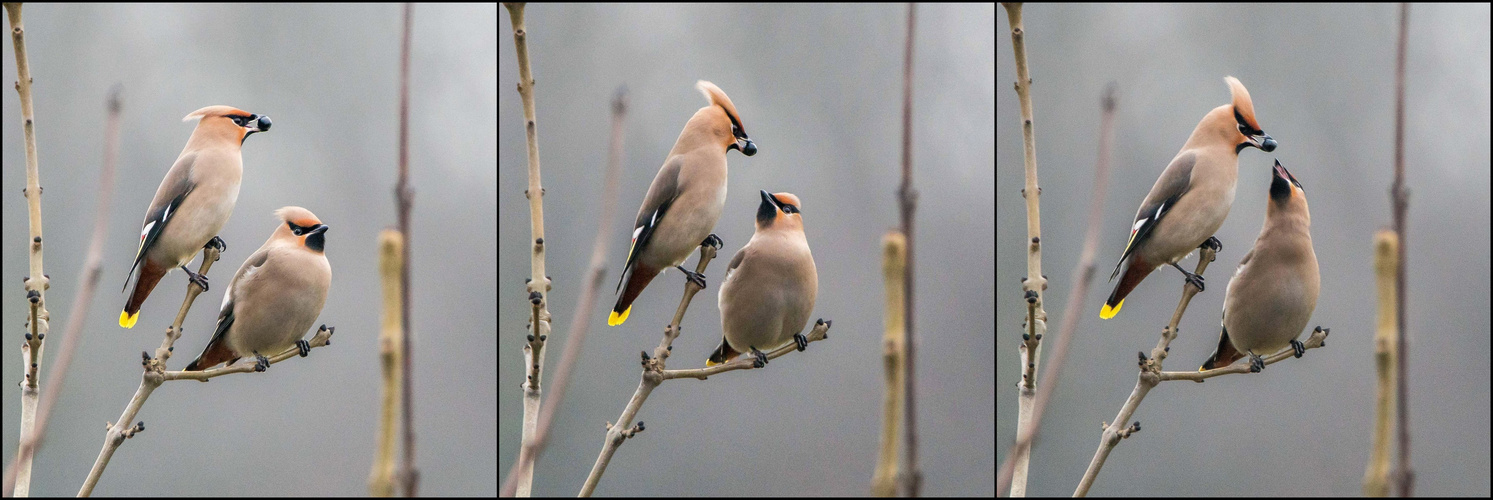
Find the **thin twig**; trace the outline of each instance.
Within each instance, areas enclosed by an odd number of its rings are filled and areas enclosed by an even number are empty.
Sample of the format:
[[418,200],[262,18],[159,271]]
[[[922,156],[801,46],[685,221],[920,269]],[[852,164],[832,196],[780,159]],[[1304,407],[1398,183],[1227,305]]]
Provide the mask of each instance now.
[[883,405],[883,421],[877,466],[873,475],[871,495],[881,497],[891,497],[897,494],[899,443],[905,411],[903,407],[906,369],[905,359],[906,337],[904,310],[905,300],[903,296],[906,260],[905,247],[905,238],[898,230],[890,230],[882,238],[883,260],[883,276],[886,295],[884,311],[885,329],[882,343],[886,390]]
[[1411,465],[1408,405],[1408,366],[1406,291],[1406,266],[1408,193],[1404,180],[1404,156],[1406,49],[1408,42],[1408,24],[1409,4],[1403,2],[1400,6],[1400,18],[1395,77],[1396,86],[1394,182],[1390,193],[1394,214],[1394,229],[1397,236],[1397,249],[1396,300],[1398,339],[1397,344],[1397,383],[1398,461],[1396,474],[1399,497],[1413,497],[1415,473]]
[[[118,446],[126,439],[143,430],[144,422],[130,423],[153,391],[165,380],[166,364],[173,350],[174,342],[180,337],[184,318],[197,297],[205,290],[196,281],[188,280],[187,291],[177,316],[172,325],[167,328],[161,345],[153,357],[146,351],[141,351],[143,371],[140,385],[118,421],[108,425],[105,442],[97,459],[79,492],[79,496],[89,496]],[[212,266],[220,258],[221,248],[217,245],[209,245],[204,248],[198,274],[206,275]]]
[[1374,341],[1375,349],[1376,391],[1375,417],[1371,433],[1371,449],[1364,480],[1363,493],[1365,497],[1385,497],[1389,495],[1392,440],[1391,436],[1394,423],[1393,408],[1395,385],[1395,367],[1397,331],[1396,292],[1397,266],[1397,235],[1391,230],[1379,230],[1375,236],[1375,273],[1377,286],[1378,304],[1377,324]]
[[[89,497],[117,448],[127,439],[146,429],[143,420],[127,426],[155,389],[165,382],[176,380],[195,380],[205,382],[212,378],[237,373],[256,373],[255,363],[244,362],[203,371],[162,371],[155,369],[160,366],[142,352],[144,371],[141,384],[117,422],[108,424],[106,442],[77,496]],[[322,325],[311,339],[307,341],[311,349],[330,345],[330,337],[336,328]],[[271,365],[301,355],[298,347],[291,347],[280,353],[267,358]]]
[[[534,85],[527,46],[527,29],[524,22],[524,3],[504,3],[510,15],[519,72],[518,90],[523,104],[528,164],[528,189],[524,192],[529,201],[531,220],[531,276],[527,282],[528,296],[531,304],[530,329],[524,349],[527,376],[523,384],[524,406],[522,425],[521,455],[534,456],[528,449],[533,447],[536,439],[542,391],[541,387],[544,359],[544,350],[551,327],[552,318],[547,307],[547,295],[552,285],[545,271],[545,251],[543,205],[544,190],[542,186],[534,95]],[[518,496],[530,497],[533,477],[532,461],[520,461],[528,465],[520,470],[519,482],[516,488]]]
[[403,11],[403,26],[401,43],[399,132],[398,143],[398,177],[395,193],[398,212],[398,225],[402,240],[401,264],[402,342],[402,394],[401,399],[403,434],[403,453],[400,473],[404,497],[418,497],[419,472],[415,465],[416,445],[413,418],[413,372],[411,294],[411,239],[410,215],[413,201],[413,190],[409,183],[408,135],[409,125],[409,87],[412,17],[412,3],[405,3]]
[[[673,319],[665,329],[661,342],[651,358],[646,351],[641,352],[642,374],[640,384],[615,424],[608,423],[605,443],[578,496],[590,497],[620,444],[625,440],[644,430],[643,421],[631,426],[632,421],[652,390],[664,380],[663,373],[673,342],[679,335],[682,319],[692,299],[703,287],[694,281],[686,280],[685,290]],[[703,274],[710,261],[715,257],[718,249],[714,245],[702,244],[695,273]]]
[[[29,271],[23,282],[29,309],[26,325],[26,337],[21,349],[23,376],[21,383],[21,410],[19,418],[19,440],[23,442],[36,436],[37,416],[40,395],[39,378],[44,355],[44,339],[49,330],[50,315],[46,308],[45,295],[50,280],[43,270],[41,195],[35,133],[31,78],[21,13],[22,7],[20,3],[4,3],[10,22],[17,72],[16,88],[21,105],[26,163],[26,187],[23,193],[27,200],[29,220]],[[32,453],[17,456],[17,476],[14,495],[28,496],[32,469]]]
[[18,446],[17,458],[7,470],[4,491],[10,492],[15,482],[19,464],[30,462],[45,436],[52,408],[59,397],[74,355],[81,340],[81,334],[101,272],[103,242],[107,234],[110,201],[113,189],[113,179],[119,144],[120,100],[121,85],[117,84],[110,91],[105,131],[105,146],[99,181],[94,227],[80,275],[80,286],[76,293],[66,327],[61,350],[54,368],[52,383],[45,387],[41,398],[33,434],[23,439]]
[[[1020,105],[1023,140],[1025,183],[1021,193],[1026,202],[1027,224],[1027,238],[1023,241],[1027,254],[1027,271],[1022,283],[1023,295],[1028,311],[1024,326],[1023,341],[1019,348],[1021,381],[1018,385],[1018,405],[1017,430],[1030,428],[1036,404],[1036,378],[1041,364],[1042,338],[1046,335],[1048,318],[1044,308],[1047,279],[1042,269],[1041,254],[1040,196],[1036,158],[1030,72],[1026,55],[1021,3],[1004,3],[1010,28],[1017,78],[1014,86]],[[1025,496],[1031,448],[1024,446],[1014,460],[1010,492],[1010,496]]]
[[[1095,270],[1095,258],[1107,187],[1110,153],[1113,142],[1113,128],[1116,86],[1113,82],[1107,86],[1101,102],[1102,109],[1099,136],[1099,149],[1095,169],[1095,181],[1090,199],[1087,227],[1081,253],[1070,279],[1074,283],[1066,302],[1067,310],[1061,324],[1049,367],[1038,387],[1028,426],[1017,429],[1017,437],[1000,469],[999,491],[1004,491],[1013,481],[1017,464],[1016,457],[1029,459],[1031,445],[1039,431],[1046,407],[1054,393],[1082,311],[1086,308],[1084,301]],[[1024,487],[1026,474],[1024,470],[1022,481]],[[1027,339],[1040,342],[1041,339]]]
[[[1178,323],[1194,295],[1201,290],[1189,282],[1184,284],[1181,298],[1170,323],[1163,330],[1157,346],[1148,358],[1144,353],[1139,353],[1139,372],[1137,382],[1130,396],[1122,406],[1114,421],[1105,425],[1100,444],[1073,496],[1086,496],[1109,454],[1120,440],[1140,430],[1139,421],[1130,426],[1125,425],[1144,399],[1147,393],[1159,383],[1162,364],[1169,349],[1169,343],[1176,338]],[[1217,250],[1212,246],[1205,245],[1199,249],[1199,260],[1194,272],[1200,276],[1216,257]]]
[[[605,443],[578,496],[585,497],[591,496],[615,453],[622,442],[645,430],[644,423],[640,421],[633,425],[633,420],[652,391],[665,380],[683,378],[706,379],[711,375],[734,370],[755,369],[754,363],[747,355],[725,364],[701,369],[677,370],[667,370],[665,365],[672,348],[672,343],[680,334],[683,318],[692,299],[703,287],[693,281],[686,280],[685,290],[673,319],[666,328],[660,343],[651,357],[646,351],[640,352],[642,371],[640,384],[615,424],[608,422]],[[716,256],[718,248],[709,244],[701,244],[700,255],[695,272],[703,275],[710,261]],[[807,337],[810,342],[826,339],[832,321],[820,319]],[[796,345],[790,344],[774,350],[768,354],[769,359],[779,357],[797,349]]]
[[905,408],[906,416],[905,437],[907,463],[901,470],[905,475],[903,485],[909,497],[920,497],[922,478],[918,453],[916,378],[915,295],[915,215],[917,204],[918,192],[913,188],[911,147],[913,63],[916,16],[916,4],[909,2],[904,53],[904,89],[902,129],[902,179],[899,191],[901,229],[906,241],[905,291],[906,341]]
[[513,496],[516,492],[519,471],[534,466],[523,462],[536,462],[547,445],[552,423],[557,415],[589,330],[589,314],[594,305],[596,294],[603,282],[609,243],[608,232],[615,213],[623,150],[623,122],[627,107],[627,94],[625,88],[619,88],[612,103],[612,117],[609,154],[604,178],[598,229],[593,245],[593,251],[586,280],[568,329],[569,335],[550,386],[551,396],[543,405],[533,447],[523,449],[504,482],[500,496]]
[[380,426],[377,432],[377,446],[369,481],[370,496],[386,497],[393,496],[395,488],[396,462],[396,436],[399,423],[397,410],[400,406],[402,383],[402,350],[403,340],[402,299],[402,238],[399,231],[386,229],[381,232],[379,238],[380,273],[383,292],[382,325],[379,341],[382,378],[382,402],[380,406]]

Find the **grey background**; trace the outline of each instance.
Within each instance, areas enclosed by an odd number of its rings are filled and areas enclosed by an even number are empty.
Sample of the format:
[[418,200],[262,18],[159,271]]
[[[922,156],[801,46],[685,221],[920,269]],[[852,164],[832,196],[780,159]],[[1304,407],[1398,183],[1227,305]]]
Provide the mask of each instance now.
[[[709,5],[529,5],[527,19],[535,78],[544,187],[548,273],[555,279],[549,305],[557,326],[547,357],[552,368],[560,357],[595,237],[609,133],[609,100],[620,83],[632,90],[618,215],[608,224],[608,271],[597,308],[586,312],[592,329],[549,449],[537,465],[536,495],[574,495],[600,452],[605,422],[615,420],[639,383],[639,352],[655,348],[683,290],[679,272],[665,273],[644,292],[624,326],[605,326],[637,206],[685,122],[705,101],[693,87],[698,78],[713,81],[731,97],[760,152],[751,158],[730,152],[729,196],[715,231],[725,242],[721,259],[727,259],[751,237],[758,189],[793,192],[802,198],[807,237],[816,259],[820,289],[814,316],[834,319],[831,339],[775,361],[763,371],[730,373],[703,381],[672,381],[654,391],[638,418],[649,430],[621,446],[596,492],[601,495],[865,495],[875,465],[883,390],[881,352],[883,290],[879,258],[879,238],[898,220],[894,198],[900,154],[902,74],[906,6],[897,6]],[[991,332],[992,227],[986,218],[993,209],[993,4],[919,7],[913,128],[915,181],[920,192],[918,270],[922,461],[928,495],[993,495]],[[505,474],[519,450],[523,337],[527,311],[523,281],[529,273],[524,137],[511,30],[505,11],[500,25],[501,235],[499,474]],[[709,287],[694,298],[669,367],[699,368],[720,339],[717,293],[726,260],[716,260],[707,271]]]
[[[1371,342],[1376,314],[1371,235],[1391,222],[1388,198],[1393,156],[1393,77],[1397,6],[1153,5],[1027,5],[1024,16],[1033,78],[1043,223],[1044,269],[1052,281],[1045,298],[1052,325],[1071,312],[1082,317],[1066,372],[1033,458],[1030,495],[1071,495],[1098,443],[1101,422],[1112,420],[1135,384],[1135,352],[1152,349],[1178,301],[1180,273],[1164,268],[1138,286],[1117,318],[1101,322],[1097,312],[1114,285],[1105,281],[1123,247],[1136,206],[1205,112],[1230,100],[1223,76],[1236,75],[1252,94],[1259,123],[1281,144],[1273,154],[1252,149],[1241,152],[1236,200],[1219,234],[1225,249],[1207,271],[1208,289],[1193,299],[1165,368],[1194,371],[1216,345],[1224,286],[1263,222],[1272,159],[1278,158],[1306,187],[1323,286],[1311,324],[1333,328],[1327,347],[1270,367],[1260,376],[1225,376],[1202,384],[1168,383],[1151,392],[1135,416],[1145,429],[1116,448],[1091,491],[1096,495],[1356,496],[1360,493],[1370,440],[1374,379]],[[1413,5],[1410,17],[1405,137],[1407,180],[1410,191],[1408,319],[1412,447],[1420,496],[1486,496],[1489,492],[1488,308],[1489,304],[1489,7],[1482,5]],[[1025,268],[1020,119],[1007,17],[1002,12],[997,35],[999,175],[997,309],[998,447],[1003,458],[1014,433],[1017,329],[1023,310],[1018,282]],[[1099,94],[1110,80],[1120,86],[1112,173],[1099,247],[1097,279],[1080,311],[1065,304],[1080,247],[1097,146]],[[1191,270],[1196,256],[1180,263]]]
[[[227,104],[273,117],[273,128],[246,141],[244,181],[234,216],[220,233],[230,246],[210,273],[212,288],[194,304],[170,365],[179,369],[203,350],[229,277],[275,228],[272,210],[291,203],[307,207],[329,225],[327,253],[334,271],[333,286],[319,321],[339,326],[332,346],[272,367],[266,374],[226,376],[205,384],[174,382],[155,392],[139,415],[148,431],[123,444],[95,490],[97,495],[363,495],[372,458],[379,397],[377,232],[393,225],[400,11],[397,5],[29,5],[24,10],[35,98],[42,181],[47,273],[53,278],[48,300],[54,324],[46,354],[54,362],[74,294],[95,208],[107,89],[117,81],[125,84],[122,141],[102,278],[75,363],[35,468],[33,495],[75,495],[103,443],[105,421],[116,420],[139,383],[139,352],[157,347],[182,298],[186,280],[180,271],[167,276],[145,304],[138,327],[124,331],[115,323],[125,296],[118,291],[133,257],[144,208],[196,124],[179,120],[204,105]],[[412,57],[410,159],[415,194],[413,256],[417,452],[424,495],[495,496],[493,336],[494,186],[495,4],[459,6],[416,6]],[[6,35],[3,50],[4,160],[3,181],[4,326],[4,463],[14,460],[23,302],[20,280],[27,266],[24,158],[11,38]]]

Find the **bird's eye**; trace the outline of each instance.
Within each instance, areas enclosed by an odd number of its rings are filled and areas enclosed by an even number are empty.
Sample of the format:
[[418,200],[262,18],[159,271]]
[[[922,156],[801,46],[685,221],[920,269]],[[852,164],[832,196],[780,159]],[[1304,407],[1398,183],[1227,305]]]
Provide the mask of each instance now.
[[297,225],[293,223],[287,222],[287,224],[291,229],[294,235],[299,236],[305,232],[305,228]]
[[800,213],[796,206],[788,204],[782,205],[782,210],[786,213]]

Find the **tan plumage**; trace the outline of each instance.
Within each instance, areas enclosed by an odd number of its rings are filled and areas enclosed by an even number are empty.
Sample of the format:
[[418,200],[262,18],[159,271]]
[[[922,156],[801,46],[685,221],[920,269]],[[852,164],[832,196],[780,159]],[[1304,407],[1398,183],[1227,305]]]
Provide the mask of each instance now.
[[145,215],[136,256],[130,274],[139,267],[140,274],[119,318],[120,327],[132,328],[136,322],[141,305],[164,275],[174,268],[181,268],[206,289],[208,279],[185,268],[197,252],[212,240],[229,218],[236,202],[242,175],[241,145],[248,135],[269,130],[271,123],[270,117],[258,115],[227,106],[208,106],[187,115],[184,120],[200,119],[186,145],[160,185]]
[[808,343],[801,334],[813,310],[817,294],[817,270],[805,236],[798,197],[789,193],[770,194],[760,190],[762,200],[757,213],[756,230],[749,242],[732,257],[719,292],[723,337],[720,345],[707,361],[708,367],[729,361],[741,353],[750,353],[756,357],[758,368],[767,362],[764,350],[772,350],[792,341],[798,342],[800,350]]
[[187,371],[204,370],[225,361],[231,364],[242,357],[254,356],[262,368],[269,365],[262,357],[279,353],[295,345],[301,345],[303,356],[307,347],[300,341],[321,312],[330,286],[331,270],[324,252],[324,234],[328,229],[312,212],[300,207],[284,207],[274,212],[281,222],[266,243],[250,256],[238,270],[225,293],[214,335],[202,354],[186,367]]
[[[697,82],[697,87],[709,101],[709,105],[698,110],[687,123],[652,183],[636,217],[629,254],[618,284],[620,295],[608,319],[608,325],[619,325],[627,319],[633,302],[654,277],[664,270],[681,264],[695,248],[703,244],[711,232],[724,206],[727,178],[726,151],[736,148],[748,157],[756,153],[756,146],[746,135],[739,116],[730,99],[714,84],[702,80]],[[703,281],[704,276],[679,268],[693,280]]]
[[1296,342],[1313,313],[1320,286],[1319,270],[1310,235],[1310,214],[1302,185],[1276,160],[1264,224],[1253,248],[1244,257],[1227,287],[1219,342],[1215,351],[1199,370],[1205,370],[1225,366],[1250,353],[1256,355],[1251,361],[1255,371],[1263,367],[1257,356],[1272,354]]
[[1203,278],[1174,265],[1209,239],[1225,220],[1234,199],[1239,151],[1246,147],[1255,147],[1267,152],[1275,150],[1277,142],[1262,131],[1255,117],[1249,93],[1236,78],[1226,77],[1232,96],[1232,103],[1216,107],[1204,116],[1180,151],[1165,169],[1141,204],[1134,219],[1126,247],[1110,279],[1119,274],[1121,266],[1127,264],[1126,271],[1101,310],[1101,318],[1108,319],[1118,313],[1126,296],[1151,272],[1164,265],[1172,265],[1187,276],[1188,281],[1202,288]]

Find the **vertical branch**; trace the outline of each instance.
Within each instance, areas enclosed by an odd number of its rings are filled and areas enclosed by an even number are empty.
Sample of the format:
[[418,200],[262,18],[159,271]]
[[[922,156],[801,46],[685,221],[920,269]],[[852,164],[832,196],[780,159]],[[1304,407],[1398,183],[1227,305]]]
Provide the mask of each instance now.
[[904,393],[906,418],[905,434],[907,462],[902,471],[905,475],[904,485],[909,496],[920,497],[921,475],[918,456],[918,440],[916,420],[916,391],[915,292],[915,256],[915,215],[918,194],[912,185],[911,130],[913,65],[916,5],[909,2],[904,55],[904,82],[902,152],[901,166],[902,180],[899,189],[901,231],[906,241],[905,249],[906,257],[904,293],[906,334],[905,377],[906,388]]
[[609,155],[604,180],[599,222],[587,277],[568,329],[569,335],[551,385],[552,394],[547,404],[543,405],[533,445],[521,449],[519,458],[510,470],[499,496],[513,496],[516,490],[519,471],[533,466],[524,462],[535,462],[546,447],[552,424],[563,401],[569,381],[577,362],[591,323],[587,319],[595,301],[597,291],[603,283],[608,242],[608,230],[615,213],[623,150],[623,122],[627,108],[627,93],[625,88],[619,88],[613,100]]
[[377,437],[377,448],[369,481],[369,492],[371,496],[388,497],[394,494],[396,430],[399,421],[396,410],[400,405],[400,394],[402,381],[401,346],[403,342],[402,283],[403,268],[402,264],[403,244],[400,232],[393,230],[383,230],[379,237],[380,272],[383,291],[383,321],[379,342],[382,370],[382,388],[383,398],[380,412],[381,422]]
[[1375,418],[1371,434],[1372,444],[1370,459],[1366,468],[1363,489],[1364,496],[1384,497],[1389,495],[1390,449],[1392,445],[1391,432],[1393,421],[1392,407],[1394,399],[1397,314],[1396,308],[1397,292],[1396,280],[1398,271],[1397,252],[1397,237],[1393,231],[1382,230],[1375,234],[1375,269],[1378,293],[1378,322],[1375,337],[1375,363],[1377,371],[1377,384]]
[[[1013,496],[1024,496],[1032,443],[1039,431],[1046,407],[1054,393],[1082,311],[1086,307],[1084,302],[1095,271],[1095,260],[1108,178],[1116,101],[1116,85],[1112,82],[1107,86],[1101,102],[1102,109],[1094,185],[1090,200],[1086,232],[1080,256],[1070,278],[1073,284],[1066,302],[1067,310],[1059,328],[1057,340],[1048,370],[1037,387],[1037,392],[1031,407],[1027,425],[1018,426],[1015,441],[999,470],[997,491],[1003,491],[1016,480],[1017,469],[1020,469],[1019,489],[1013,489]],[[1040,342],[1041,338],[1023,338],[1029,342]],[[1023,407],[1027,399],[1022,399]]]
[[1414,471],[1410,463],[1410,443],[1408,413],[1408,347],[1406,341],[1406,257],[1407,237],[1405,228],[1408,205],[1408,195],[1404,182],[1404,125],[1405,105],[1404,94],[1409,5],[1401,2],[1395,81],[1396,87],[1394,183],[1390,194],[1394,213],[1394,228],[1397,238],[1396,304],[1398,337],[1397,362],[1397,396],[1396,400],[1398,421],[1398,469],[1396,474],[1399,496],[1408,497],[1413,495]]
[[[44,296],[49,284],[49,278],[43,271],[41,196],[34,124],[34,111],[31,93],[31,78],[19,3],[4,3],[10,23],[17,70],[16,88],[21,105],[26,159],[26,187],[23,193],[26,198],[29,216],[29,271],[24,281],[29,310],[26,325],[26,341],[21,348],[23,379],[21,383],[21,405],[19,439],[24,441],[34,434],[40,392],[38,380],[44,349],[44,338],[49,329],[49,314],[46,309]],[[18,482],[15,494],[23,496],[28,495],[32,464],[28,457],[18,457],[18,461],[25,460],[18,465]]]
[[65,327],[62,348],[57,358],[52,383],[43,389],[32,434],[24,437],[18,445],[17,458],[6,471],[4,492],[10,492],[16,481],[20,463],[30,463],[46,432],[51,412],[58,398],[72,360],[81,339],[81,334],[101,272],[102,248],[107,233],[110,199],[112,195],[114,171],[119,143],[120,85],[116,84],[110,93],[105,131],[105,151],[100,173],[93,230],[80,275],[80,284],[73,301],[73,309]]
[[905,362],[906,336],[904,310],[904,284],[906,260],[905,249],[906,239],[900,232],[893,230],[886,233],[882,239],[883,259],[883,269],[886,298],[884,310],[885,326],[883,341],[883,357],[886,383],[880,453],[872,484],[871,495],[881,497],[896,496],[896,478],[899,471],[897,460],[900,429],[904,415],[904,387],[907,367]]
[[[1024,341],[1020,347],[1022,377],[1018,393],[1018,430],[1031,426],[1035,400],[1035,381],[1041,357],[1041,338],[1046,334],[1047,318],[1043,305],[1042,294],[1048,286],[1041,265],[1040,188],[1038,184],[1032,106],[1030,91],[1031,81],[1025,51],[1024,28],[1020,3],[1005,3],[1011,34],[1017,77],[1015,84],[1021,111],[1024,155],[1025,182],[1022,194],[1026,201],[1028,235],[1027,240],[1027,273],[1023,281],[1024,296],[1028,312],[1025,322]],[[1028,446],[1016,459],[1012,491],[1013,496],[1024,495],[1026,471],[1030,450]]]
[[411,248],[410,216],[413,194],[408,178],[409,86],[412,17],[412,4],[406,3],[403,10],[403,28],[401,44],[400,81],[400,109],[398,147],[398,177],[395,193],[398,215],[398,226],[401,239],[401,273],[400,282],[402,337],[401,347],[402,379],[401,401],[403,430],[403,453],[401,471],[402,486],[405,497],[418,496],[419,473],[414,464],[415,444],[413,417],[412,375],[411,294],[410,268]]
[[[542,199],[544,194],[541,180],[532,74],[529,59],[523,3],[505,3],[512,26],[520,80],[517,86],[523,104],[528,164],[528,189],[524,192],[529,201],[531,216],[531,276],[527,283],[531,305],[530,330],[524,349],[527,375],[524,385],[524,406],[521,449],[532,448],[536,437],[540,406],[541,388],[545,344],[551,327],[551,317],[547,307],[546,295],[551,287],[549,278],[545,274],[545,248]],[[526,468],[521,468],[517,492],[518,496],[529,496],[532,485],[532,460]]]

